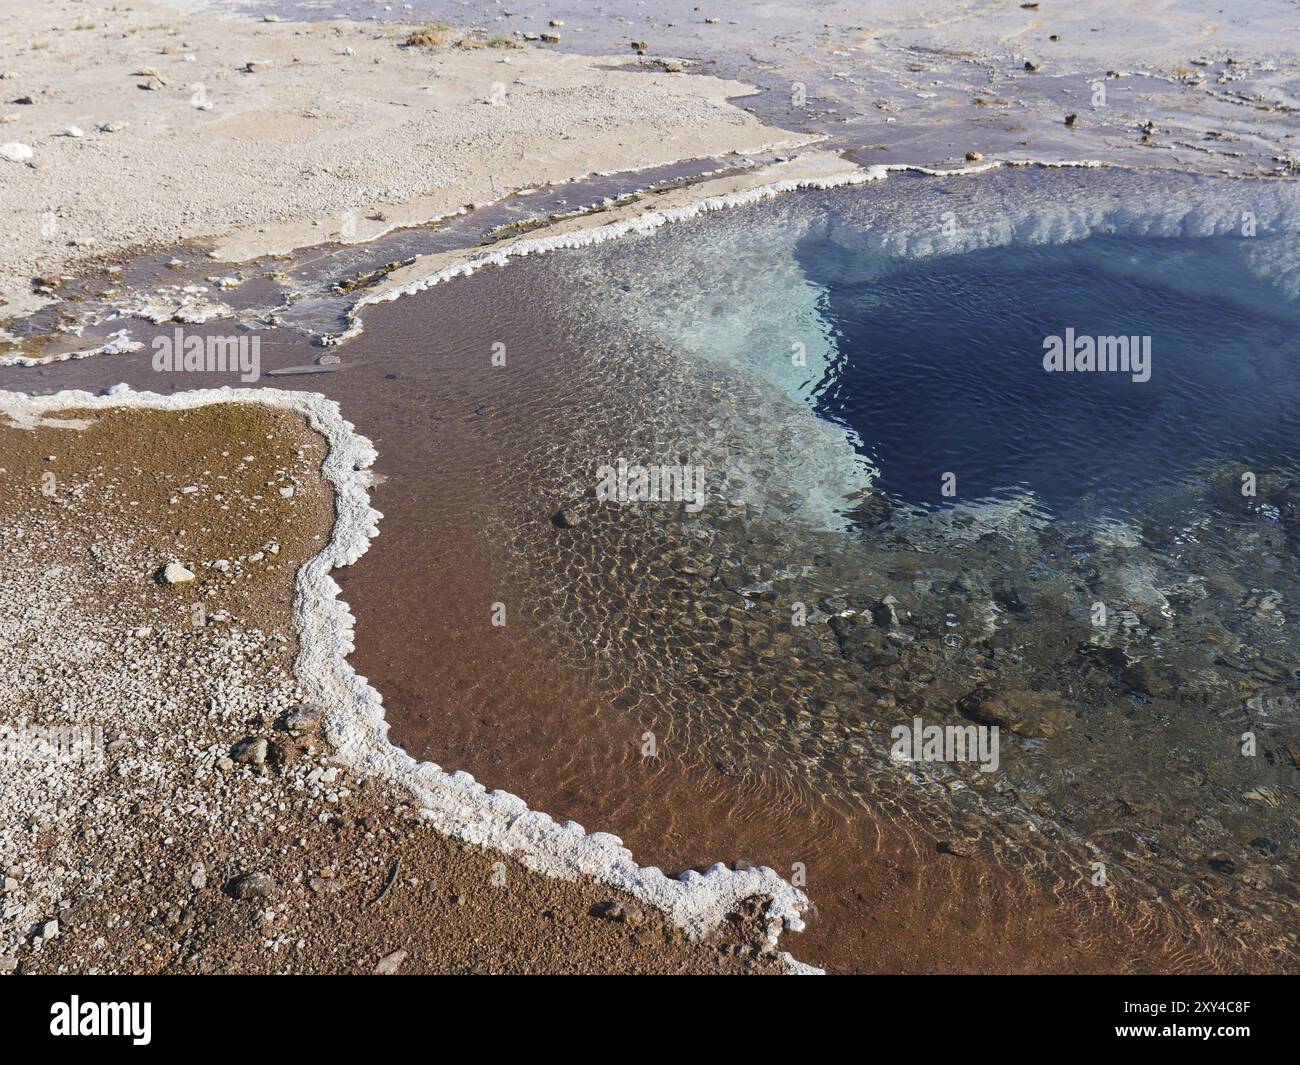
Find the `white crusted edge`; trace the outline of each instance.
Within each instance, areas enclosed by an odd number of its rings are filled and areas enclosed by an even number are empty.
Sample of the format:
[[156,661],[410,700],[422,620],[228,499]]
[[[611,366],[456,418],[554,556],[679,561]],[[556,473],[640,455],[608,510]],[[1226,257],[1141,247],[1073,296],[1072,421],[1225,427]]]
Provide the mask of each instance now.
[[123,328],[108,335],[105,342],[95,347],[70,351],[47,356],[0,356],[0,368],[11,366],[32,367],[47,365],[52,363],[83,359],[104,354],[119,354],[132,352],[144,348],[143,343],[130,339],[129,331]]
[[[335,760],[358,772],[392,781],[409,791],[436,831],[511,855],[533,870],[559,879],[595,878],[663,911],[678,927],[697,940],[719,926],[739,902],[754,896],[771,897],[767,912],[769,945],[775,946],[783,930],[801,931],[808,897],[768,867],[732,870],[718,862],[703,874],[690,870],[673,879],[654,867],[640,867],[618,837],[604,832],[589,833],[575,822],[558,823],[541,811],[530,810],[523,799],[502,790],[489,791],[466,772],[447,773],[432,762],[419,762],[388,741],[381,694],[354,671],[346,656],[353,651],[354,616],[331,575],[333,569],[355,563],[368,549],[382,515],[369,504],[369,470],[378,455],[371,442],[344,418],[337,403],[317,393],[270,389],[205,389],[167,395],[134,391],[122,383],[99,395],[73,390],[40,397],[0,390],[0,413],[19,425],[55,424],[42,419],[63,410],[133,408],[183,410],[221,403],[254,403],[303,413],[330,446],[322,471],[335,493],[336,521],[329,545],[299,569],[294,607],[301,647],[295,669],[301,687],[325,708],[325,735],[336,751]],[[782,953],[790,973],[804,975],[823,973]]]
[[[505,266],[511,259],[533,254],[543,254],[560,249],[584,247],[638,233],[646,233],[671,223],[686,220],[709,212],[749,205],[802,189],[824,189],[863,184],[885,179],[892,172],[911,172],[937,177],[973,175],[1002,167],[1037,166],[1067,168],[1094,168],[1108,165],[1101,161],[995,160],[946,169],[909,164],[863,166],[843,160],[845,169],[830,174],[801,176],[770,182],[735,192],[703,197],[683,205],[652,211],[606,224],[530,238],[521,238],[487,252],[464,249],[461,261],[416,279],[361,298],[348,309],[347,326],[342,332],[321,337],[322,346],[343,344],[361,334],[364,328],[360,315],[366,307],[412,295],[458,277],[467,276],[489,266]],[[786,164],[774,164],[762,169],[775,172],[785,165],[796,166],[802,161],[797,157]],[[558,224],[567,224],[582,216],[567,216]]]

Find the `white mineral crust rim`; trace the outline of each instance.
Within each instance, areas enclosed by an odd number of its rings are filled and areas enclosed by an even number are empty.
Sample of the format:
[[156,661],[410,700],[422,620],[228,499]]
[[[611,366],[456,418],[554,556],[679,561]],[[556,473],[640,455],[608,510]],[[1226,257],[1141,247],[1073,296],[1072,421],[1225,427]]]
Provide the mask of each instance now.
[[[424,818],[446,835],[512,855],[533,870],[561,879],[594,878],[659,909],[692,938],[707,936],[741,901],[757,895],[772,899],[767,911],[769,944],[775,946],[783,930],[802,931],[809,898],[768,867],[733,870],[718,862],[703,873],[690,870],[673,879],[654,867],[640,867],[618,837],[604,832],[590,832],[571,820],[561,824],[509,792],[487,789],[465,771],[449,772],[430,762],[419,762],[388,741],[381,694],[354,671],[346,656],[353,651],[354,617],[330,574],[333,569],[355,563],[368,549],[382,515],[369,504],[370,469],[378,455],[371,442],[344,418],[337,403],[319,394],[275,389],[207,389],[167,395],[136,391],[119,384],[101,395],[69,390],[42,397],[0,390],[0,414],[21,428],[61,424],[76,431],[88,423],[52,420],[60,411],[125,409],[184,410],[222,403],[258,404],[302,413],[330,445],[322,473],[333,488],[337,516],[329,544],[297,572],[294,612],[301,647],[294,671],[305,692],[325,708],[323,727],[341,765],[399,784],[414,796]],[[782,952],[790,974],[822,973]]]

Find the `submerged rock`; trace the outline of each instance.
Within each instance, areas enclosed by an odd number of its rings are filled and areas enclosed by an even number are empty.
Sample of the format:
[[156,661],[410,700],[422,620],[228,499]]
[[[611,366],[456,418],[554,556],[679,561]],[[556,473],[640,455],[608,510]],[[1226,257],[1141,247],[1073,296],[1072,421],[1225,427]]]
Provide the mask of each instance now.
[[578,500],[561,506],[552,516],[552,521],[555,526],[564,529],[572,529],[581,526],[591,518],[593,502],[589,500]]
[[867,528],[874,528],[888,521],[893,516],[893,507],[880,493],[873,493],[847,513],[846,517],[852,522]]
[[886,632],[869,616],[856,614],[831,617],[829,624],[836,637],[842,654],[846,657],[869,667],[888,665],[897,661],[899,654],[897,649],[889,640]]
[[1049,738],[1072,727],[1076,720],[1060,698],[1053,693],[1016,690],[1000,692],[982,688],[971,692],[958,701],[957,708],[961,715],[980,724],[1003,727],[1020,735],[1033,738]]

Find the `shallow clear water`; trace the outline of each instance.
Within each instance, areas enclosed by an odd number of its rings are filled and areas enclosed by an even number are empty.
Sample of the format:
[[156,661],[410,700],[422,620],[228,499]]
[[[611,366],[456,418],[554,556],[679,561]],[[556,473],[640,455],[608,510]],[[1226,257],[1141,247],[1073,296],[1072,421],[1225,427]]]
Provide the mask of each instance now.
[[[1021,172],[958,182],[923,179],[780,199],[752,210],[716,213],[616,244],[555,254],[521,271],[572,349],[576,374],[596,358],[606,398],[567,430],[563,481],[572,497],[590,493],[596,465],[614,455],[668,464],[684,453],[710,470],[710,503],[699,516],[606,507],[574,538],[516,538],[541,588],[559,580],[551,605],[579,640],[647,666],[627,679],[629,707],[688,730],[699,757],[753,773],[787,773],[800,788],[886,810],[922,832],[954,816],[987,846],[1085,887],[1092,859],[1141,896],[1223,902],[1293,930],[1296,774],[1300,735],[1300,347],[1296,341],[1300,214],[1294,189],[1102,174]],[[1002,708],[1003,765],[992,775],[949,763],[891,765],[887,737],[900,722],[968,723],[991,692]],[[1043,339],[1074,334],[1151,336],[1151,375],[1045,372]],[[592,562],[592,551],[648,561],[636,577]],[[637,367],[666,367],[650,390]],[[942,495],[943,473],[956,473],[956,494]],[[805,627],[790,622],[796,605],[809,609]]]

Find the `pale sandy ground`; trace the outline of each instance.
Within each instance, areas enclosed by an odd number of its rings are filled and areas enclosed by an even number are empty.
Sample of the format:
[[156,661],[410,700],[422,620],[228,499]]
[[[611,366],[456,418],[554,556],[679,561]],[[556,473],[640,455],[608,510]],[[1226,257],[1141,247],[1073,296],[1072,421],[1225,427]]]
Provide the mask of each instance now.
[[[1300,169],[1300,58],[1287,30],[1298,25],[1294,3],[1254,0],[1223,9],[1206,0],[1025,6],[1012,0],[975,4],[829,1],[812,14],[793,4],[736,5],[718,16],[675,0],[650,8],[619,4],[609,14],[525,2],[509,17],[492,5],[470,2],[457,9],[503,43],[545,27],[549,14],[564,15],[563,46],[616,52],[615,59],[563,53],[531,43],[521,48],[457,48],[452,30],[442,48],[402,48],[409,27],[377,21],[260,22],[230,3],[205,5],[225,16],[181,10],[182,0],[115,8],[84,0],[59,0],[0,12],[0,143],[32,149],[30,162],[0,161],[0,221],[7,236],[0,262],[0,319],[20,319],[50,300],[31,280],[74,270],[81,264],[200,237],[218,259],[241,260],[335,240],[358,242],[542,184],[684,160],[796,150],[823,134],[837,147],[858,147],[865,163],[957,166],[972,149],[988,160],[1089,159],[1266,177]],[[719,66],[776,89],[757,102],[726,101],[752,91],[747,85],[691,72],[665,73],[659,59],[628,56],[627,42],[640,37],[657,53],[723,57]],[[1100,107],[1093,98],[1099,78],[1108,91]],[[325,16],[351,8],[313,4]]]
[[422,222],[538,184],[695,158],[793,145],[809,139],[767,127],[725,99],[750,91],[739,83],[673,72],[603,69],[609,62],[527,48],[403,48],[407,28],[362,23],[267,23],[187,15],[150,3],[113,7],[76,0],[6,7],[1,17],[0,142],[31,147],[31,162],[0,161],[0,226],[7,235],[0,265],[0,315],[19,316],[41,304],[30,279],[69,270],[88,256],[197,238],[212,239],[221,258],[240,259],[331,240],[362,240],[396,226]]

